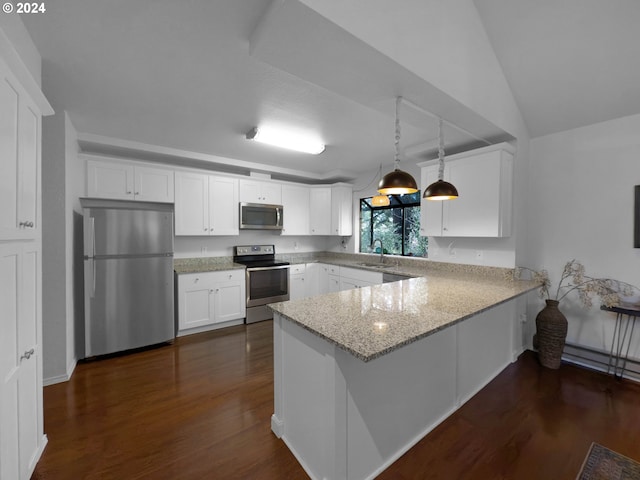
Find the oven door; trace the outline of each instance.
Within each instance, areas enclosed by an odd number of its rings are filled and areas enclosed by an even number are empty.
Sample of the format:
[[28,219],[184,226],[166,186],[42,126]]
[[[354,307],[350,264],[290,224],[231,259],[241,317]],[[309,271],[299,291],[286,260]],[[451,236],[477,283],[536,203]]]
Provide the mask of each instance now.
[[264,267],[250,267],[246,269],[246,281],[247,307],[259,306],[277,302],[289,300],[289,265],[280,265],[282,266]]

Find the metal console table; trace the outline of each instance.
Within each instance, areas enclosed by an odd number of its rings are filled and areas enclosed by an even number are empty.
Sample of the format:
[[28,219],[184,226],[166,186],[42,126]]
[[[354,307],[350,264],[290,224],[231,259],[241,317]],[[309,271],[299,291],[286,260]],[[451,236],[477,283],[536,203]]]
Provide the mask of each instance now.
[[601,310],[616,313],[616,320],[607,370],[609,374],[613,367],[613,373],[616,378],[622,378],[625,370],[634,330],[636,320],[640,315],[640,304],[624,305],[625,304],[611,307],[601,306]]

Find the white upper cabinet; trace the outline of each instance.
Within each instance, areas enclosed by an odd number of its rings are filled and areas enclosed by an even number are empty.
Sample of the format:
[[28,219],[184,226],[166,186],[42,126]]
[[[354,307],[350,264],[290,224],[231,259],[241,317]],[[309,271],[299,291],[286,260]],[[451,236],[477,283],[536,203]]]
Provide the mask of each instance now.
[[[460,195],[458,199],[440,202],[421,199],[421,234],[428,236],[457,237],[507,237],[511,235],[513,147],[507,143],[503,143],[447,157],[444,178],[454,184]],[[423,190],[429,184],[437,179],[437,166],[430,162],[421,163]]]
[[331,235],[332,212],[331,197],[331,187],[310,187],[310,225],[311,235]]
[[0,60],[0,134],[0,206],[0,239],[34,239],[40,229],[39,220],[40,197],[39,195],[38,180],[40,133],[40,115],[35,105],[5,65]]
[[283,225],[282,235],[310,235],[310,188],[302,185],[282,184]]
[[178,171],[175,177],[175,234],[180,236],[239,235],[239,223],[238,180],[230,177],[220,177],[199,173]]
[[87,195],[91,197],[102,198],[173,203],[174,199],[174,170],[127,162],[88,159],[87,164]]
[[262,181],[250,179],[240,179],[240,202],[247,203],[256,203],[280,205],[282,204],[282,193],[281,184],[268,181]]
[[344,236],[351,236],[353,232],[353,220],[352,216],[353,204],[352,186],[333,186],[331,189],[331,235]]
[[209,235],[239,235],[239,196],[238,192],[239,188],[237,179],[229,177],[225,177],[209,176]]

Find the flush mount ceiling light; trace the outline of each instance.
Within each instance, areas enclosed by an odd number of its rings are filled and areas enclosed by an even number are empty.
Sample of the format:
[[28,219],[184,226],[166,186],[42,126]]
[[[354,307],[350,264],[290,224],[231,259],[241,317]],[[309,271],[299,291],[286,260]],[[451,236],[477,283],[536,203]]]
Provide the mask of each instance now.
[[325,149],[325,145],[318,140],[310,137],[287,131],[270,127],[253,127],[246,135],[247,139],[287,149],[316,155],[322,153]]
[[378,187],[378,192],[382,195],[388,195],[411,194],[419,191],[415,180],[410,174],[399,169],[400,129],[399,108],[402,97],[396,97],[395,146],[395,153],[394,170],[383,177],[380,181]]
[[[371,204],[373,206],[381,207],[390,205],[390,200],[388,196],[386,195],[377,195],[372,197]],[[381,177],[382,173],[382,163],[379,168],[379,172],[378,172]]]
[[443,180],[444,174],[444,150],[443,127],[443,122],[442,118],[439,118],[439,132],[438,134],[439,146],[438,150],[439,166],[438,180],[427,187],[424,192],[423,197],[428,200],[440,201],[454,199],[458,198],[458,192],[454,185]]

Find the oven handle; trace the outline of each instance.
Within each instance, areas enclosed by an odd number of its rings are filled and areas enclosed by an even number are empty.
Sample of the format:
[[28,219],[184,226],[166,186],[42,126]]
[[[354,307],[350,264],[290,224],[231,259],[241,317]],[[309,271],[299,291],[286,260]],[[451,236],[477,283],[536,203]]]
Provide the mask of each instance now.
[[281,265],[283,266],[278,266],[258,267],[248,267],[246,268],[247,272],[260,271],[270,270],[281,269],[290,268],[290,265]]

